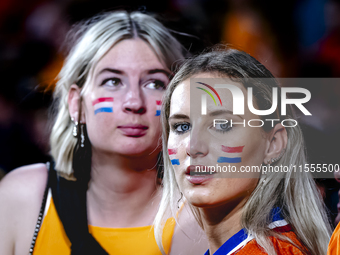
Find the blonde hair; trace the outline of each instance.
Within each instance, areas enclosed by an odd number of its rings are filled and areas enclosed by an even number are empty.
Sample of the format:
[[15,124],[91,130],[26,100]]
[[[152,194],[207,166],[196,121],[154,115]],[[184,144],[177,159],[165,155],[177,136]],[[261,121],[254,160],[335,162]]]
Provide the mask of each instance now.
[[181,45],[159,21],[149,15],[137,12],[129,13],[122,11],[116,11],[102,14],[78,25],[71,31],[71,35],[77,38],[73,47],[70,51],[58,76],[58,80],[54,94],[56,118],[50,137],[51,153],[55,161],[55,168],[64,175],[71,177],[73,173],[72,163],[74,155],[74,151],[77,141],[72,135],[73,125],[70,118],[67,100],[69,91],[72,84],[77,84],[82,90],[82,94],[92,71],[100,59],[116,44],[121,41],[126,39],[139,38],[147,42],[160,60],[170,70],[173,63],[178,60],[183,58],[184,49]]
[[[331,231],[324,204],[312,176],[306,172],[286,172],[262,175],[257,186],[243,208],[241,221],[241,225],[252,235],[260,246],[269,254],[277,254],[268,236],[273,236],[292,243],[297,246],[292,240],[268,228],[272,218],[271,213],[275,207],[279,207],[282,215],[292,227],[297,237],[304,247],[299,247],[302,252],[315,255],[326,254]],[[167,152],[167,143],[169,135],[169,126],[168,121],[172,94],[178,84],[196,74],[207,72],[215,73],[222,77],[228,77],[233,80],[240,82],[246,87],[250,84],[254,90],[254,97],[260,109],[269,109],[272,104],[271,93],[273,87],[278,87],[277,81],[265,67],[247,53],[232,49],[217,49],[200,55],[186,61],[182,66],[169,85],[163,99],[163,109],[161,118],[163,129],[163,150],[164,162],[163,195],[158,213],[155,219],[155,232],[156,240],[161,250],[165,254],[161,240],[161,235],[164,221],[171,210],[171,215],[175,215],[179,187],[176,182],[174,171]],[[294,165],[298,166],[306,163],[304,140],[300,128],[297,126],[293,128],[287,128],[288,141],[285,154],[275,164],[287,166]],[[197,208],[190,206],[199,224],[203,227],[200,212]],[[292,109],[287,109],[286,119],[294,118]],[[272,115],[273,119],[281,119],[277,111]],[[269,131],[272,127],[264,126],[264,131]]]

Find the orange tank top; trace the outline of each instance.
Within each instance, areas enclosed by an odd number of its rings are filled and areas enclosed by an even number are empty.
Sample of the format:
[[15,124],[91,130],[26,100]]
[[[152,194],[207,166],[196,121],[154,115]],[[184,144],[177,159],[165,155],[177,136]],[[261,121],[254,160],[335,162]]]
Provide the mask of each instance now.
[[[122,255],[136,254],[143,255],[162,255],[155,240],[153,227],[151,226],[136,227],[130,228],[109,228],[93,226],[89,225],[89,231],[98,242],[109,254]],[[45,215],[35,243],[33,255],[62,255],[70,254],[71,252],[70,248],[71,244],[65,232],[56,210],[50,191],[46,203]],[[166,252],[170,250],[171,241],[174,232],[175,222],[175,218],[169,218],[165,225],[163,233],[163,245]]]

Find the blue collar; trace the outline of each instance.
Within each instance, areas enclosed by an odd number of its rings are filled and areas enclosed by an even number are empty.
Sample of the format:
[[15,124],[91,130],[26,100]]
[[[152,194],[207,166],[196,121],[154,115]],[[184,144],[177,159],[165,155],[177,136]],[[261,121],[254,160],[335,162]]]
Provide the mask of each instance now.
[[[214,254],[215,255],[225,255],[229,253],[231,251],[243,241],[247,239],[248,235],[245,229],[241,229],[239,232],[234,235],[223,244]],[[210,255],[210,253],[208,249],[207,252],[206,251],[205,255]]]
[[[234,235],[223,244],[214,254],[215,255],[226,255],[236,248],[238,246],[244,241],[244,245],[249,241],[253,239],[253,238],[249,236],[246,229],[242,229]],[[272,222],[283,220],[283,218],[281,215],[281,211],[279,207],[275,207],[277,208],[272,209],[271,214],[272,218]],[[207,252],[203,255],[210,255],[210,253],[208,249]],[[248,238],[247,242],[245,240]],[[242,245],[240,248],[243,247]]]

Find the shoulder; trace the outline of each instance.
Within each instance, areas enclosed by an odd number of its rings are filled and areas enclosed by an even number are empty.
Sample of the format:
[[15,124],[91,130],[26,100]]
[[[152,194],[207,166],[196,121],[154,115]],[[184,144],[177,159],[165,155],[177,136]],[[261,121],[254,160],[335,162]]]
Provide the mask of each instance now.
[[38,216],[46,185],[47,182],[48,172],[45,164],[34,164],[16,169],[7,174],[0,182],[0,254],[12,254],[12,252],[8,253],[7,252],[13,249],[17,252],[22,251],[28,251],[30,240],[33,234],[35,224]]
[[327,255],[335,255],[340,253],[340,225],[339,223],[333,233],[329,243],[328,248]]
[[278,239],[280,238],[271,237],[272,242],[274,247],[278,254],[291,254],[302,255],[306,254],[303,251],[304,247],[298,239],[296,235],[293,231],[289,231],[289,232],[282,233],[283,236],[288,238],[291,241],[286,240]]
[[24,166],[16,169],[7,174],[0,182],[0,199],[5,198],[9,201],[19,201],[24,200],[28,198],[33,199],[41,193],[41,199],[44,192],[47,180],[48,172],[45,164],[34,164],[32,165]]
[[[291,231],[281,234],[283,235],[282,239],[273,236],[269,237],[270,240],[277,254],[282,255],[280,254],[289,255],[305,255],[305,253],[301,250],[302,246],[301,244],[296,237],[296,235]],[[256,254],[267,255],[267,254],[263,249],[256,241],[257,240],[253,239],[237,252],[234,253],[238,255],[249,254]],[[288,240],[283,240],[286,239]]]

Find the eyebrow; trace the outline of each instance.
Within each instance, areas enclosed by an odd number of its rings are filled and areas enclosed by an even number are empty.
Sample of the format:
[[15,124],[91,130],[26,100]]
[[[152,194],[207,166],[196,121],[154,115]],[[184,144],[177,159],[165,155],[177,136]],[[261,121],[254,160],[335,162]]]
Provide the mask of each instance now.
[[162,69],[151,69],[153,70],[150,70],[146,73],[150,74],[161,73],[163,73],[169,77],[173,77],[174,74],[171,72],[166,71],[168,70]]
[[209,113],[209,116],[215,116],[225,114],[233,114],[233,112],[229,110],[215,110],[217,111],[213,111]]
[[[209,116],[213,117],[216,116],[225,114],[229,114],[233,115],[233,112],[229,110],[215,110],[217,111],[213,111],[209,113]],[[234,115],[237,116],[238,116],[243,119],[243,117],[239,115]]]
[[118,74],[123,74],[123,72],[117,69],[105,68],[101,70],[98,74],[98,75],[103,73],[106,72],[110,72]]
[[[147,74],[164,73],[166,76],[171,77],[173,76],[173,73],[169,72],[164,69],[152,69],[147,71]],[[103,73],[106,72],[110,72],[118,74],[124,74],[124,72],[120,70],[116,69],[109,68],[105,68],[101,70],[98,74],[98,75]]]
[[190,119],[189,116],[188,116],[184,114],[175,114],[171,116],[170,115],[169,120],[174,119]]

